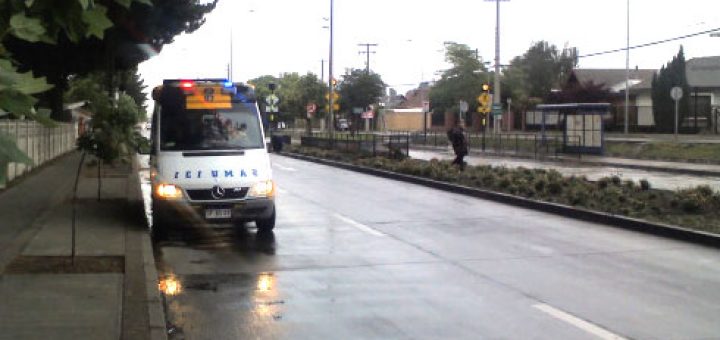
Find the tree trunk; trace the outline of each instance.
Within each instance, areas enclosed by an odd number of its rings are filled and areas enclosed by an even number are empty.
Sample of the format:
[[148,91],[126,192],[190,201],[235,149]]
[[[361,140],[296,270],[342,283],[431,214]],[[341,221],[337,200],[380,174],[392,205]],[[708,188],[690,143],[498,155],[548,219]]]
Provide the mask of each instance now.
[[102,168],[102,164],[103,162],[101,158],[98,158],[98,164],[97,162],[98,171],[97,176],[98,174],[98,185],[97,189],[98,201],[101,201],[101,196],[102,180],[102,176],[101,172]]
[[65,112],[63,95],[67,87],[67,80],[65,75],[61,73],[47,77],[49,81],[54,87],[50,90],[49,90],[46,97],[51,110],[51,118],[56,121],[63,122],[72,122],[72,115],[70,111]]

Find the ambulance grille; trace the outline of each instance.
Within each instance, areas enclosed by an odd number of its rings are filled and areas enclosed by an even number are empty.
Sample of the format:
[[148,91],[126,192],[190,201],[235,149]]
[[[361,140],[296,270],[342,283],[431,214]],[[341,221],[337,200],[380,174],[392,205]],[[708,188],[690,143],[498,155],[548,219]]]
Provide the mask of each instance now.
[[224,200],[231,199],[240,199],[244,198],[249,190],[246,186],[241,188],[224,188],[224,196],[216,198],[213,195],[213,189],[199,189],[187,190],[187,193],[190,199],[194,201]]

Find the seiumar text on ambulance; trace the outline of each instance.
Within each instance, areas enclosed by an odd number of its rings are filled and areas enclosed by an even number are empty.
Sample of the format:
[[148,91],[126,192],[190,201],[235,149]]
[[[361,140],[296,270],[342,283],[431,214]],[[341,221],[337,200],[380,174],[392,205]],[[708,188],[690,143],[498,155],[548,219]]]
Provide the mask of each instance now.
[[212,170],[208,171],[196,170],[176,171],[174,174],[175,179],[183,178],[190,179],[213,178],[246,178],[251,176],[254,177],[259,177],[259,171],[256,169],[242,169],[238,170]]

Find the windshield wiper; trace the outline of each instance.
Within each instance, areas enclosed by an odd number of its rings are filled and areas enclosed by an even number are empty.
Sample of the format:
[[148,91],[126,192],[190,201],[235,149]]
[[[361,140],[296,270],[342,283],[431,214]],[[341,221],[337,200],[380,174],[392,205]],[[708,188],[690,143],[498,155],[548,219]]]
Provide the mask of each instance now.
[[229,150],[225,151],[215,150],[210,150],[206,151],[185,151],[182,153],[183,157],[192,157],[213,156],[242,156],[246,153],[241,150]]

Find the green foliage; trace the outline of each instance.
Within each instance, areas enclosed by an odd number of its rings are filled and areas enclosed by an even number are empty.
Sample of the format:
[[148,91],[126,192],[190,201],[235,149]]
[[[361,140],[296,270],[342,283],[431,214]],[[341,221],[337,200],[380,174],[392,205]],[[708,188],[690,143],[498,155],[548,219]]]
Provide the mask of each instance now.
[[[258,98],[258,104],[261,111],[265,111],[265,99],[271,92],[269,88],[269,84],[279,84],[279,79],[271,75],[265,75],[248,81],[248,83],[254,86],[255,90],[256,97]],[[281,109],[285,99],[281,97],[280,101]]]
[[32,160],[19,149],[17,147],[14,140],[13,140],[4,134],[0,134],[0,183],[4,183],[7,177],[7,167],[8,163],[12,162],[28,164],[32,164]]
[[653,114],[656,128],[660,131],[669,132],[674,131],[675,113],[675,106],[674,101],[670,96],[671,89],[677,86],[682,88],[684,94],[679,103],[679,126],[689,113],[690,103],[690,88],[687,81],[686,72],[686,62],[682,45],[677,55],[666,65],[661,68],[659,72],[653,76],[651,93],[653,104]]
[[17,13],[11,17],[9,23],[10,33],[21,39],[31,42],[39,42],[46,32],[39,19],[27,17],[24,13]]
[[714,194],[713,190],[708,185],[704,185],[693,188],[679,190],[677,199],[682,210],[687,213],[692,214],[697,214],[718,209],[720,206],[720,197]]
[[475,50],[470,49],[466,44],[448,43],[446,47],[445,57],[446,61],[452,65],[450,69],[444,71],[439,79],[430,91],[429,96],[433,111],[437,113],[444,113],[450,111],[457,112],[457,106],[460,99],[465,101],[470,105],[469,112],[475,112],[478,104],[476,99],[482,90],[482,84],[489,81],[491,75],[483,62],[477,55]]
[[145,92],[146,86],[137,71],[137,66],[131,69],[119,72],[119,87],[120,91],[125,93],[129,96],[133,98],[138,107],[140,121],[147,120],[147,108],[146,103],[148,98]]
[[73,79],[70,89],[66,95],[67,100],[78,101],[87,100],[90,110],[93,114],[91,129],[78,139],[78,145],[79,149],[86,151],[109,163],[122,159],[147,143],[135,128],[136,124],[144,119],[144,111],[137,105],[132,97],[126,94],[121,94],[116,103],[104,92],[96,80],[103,77],[96,74],[86,77]]
[[[103,39],[105,30],[106,30],[114,25],[107,16],[107,8],[101,5],[97,4],[96,5],[83,11],[81,16],[82,20],[87,26],[87,31],[86,33],[88,37],[94,36],[99,39]],[[127,1],[129,4],[130,0]]]
[[[11,53],[21,69],[30,69],[39,75],[45,76],[56,87],[41,97],[52,109],[53,118],[67,122],[70,118],[62,109],[62,93],[66,91],[67,79],[72,75],[83,75],[99,70],[104,70],[114,75],[116,71],[130,69],[157,53],[164,44],[170,43],[177,34],[195,31],[204,21],[204,15],[214,9],[216,1],[202,3],[198,0],[108,0],[104,1],[90,0],[55,1],[51,0],[7,0],[0,8],[14,14],[22,13],[31,19],[39,20],[46,33],[39,39],[47,44],[40,44],[28,39],[21,39],[15,33],[2,40],[5,50]],[[111,92],[121,85],[114,79],[109,79],[104,83]],[[30,25],[38,21],[24,25],[24,32],[35,32]],[[0,32],[3,32],[3,18],[0,14]],[[63,61],[49,63],[48,60]]]
[[368,73],[364,70],[358,69],[353,69],[349,73],[344,75],[341,81],[338,85],[338,90],[340,97],[341,110],[350,111],[356,107],[366,109],[371,105],[378,103],[379,99],[383,94],[385,85],[381,78],[378,74],[372,72]]
[[256,94],[259,99],[258,103],[262,111],[266,110],[264,98],[268,96],[271,92],[269,88],[269,84],[275,84],[276,88],[275,93],[280,100],[279,109],[279,119],[287,121],[296,118],[306,118],[306,104],[313,101],[320,108],[324,103],[324,94],[326,91],[326,86],[321,83],[315,74],[310,73],[301,76],[297,73],[285,73],[278,78],[268,75],[262,76],[249,81],[255,88]]
[[506,96],[512,96],[513,104],[523,108],[532,106],[545,99],[551,94],[551,90],[559,88],[567,80],[568,76],[577,64],[577,50],[573,48],[564,48],[561,52],[556,46],[542,40],[533,44],[523,56],[516,57],[511,61],[510,65],[504,73],[504,81],[510,90]]

